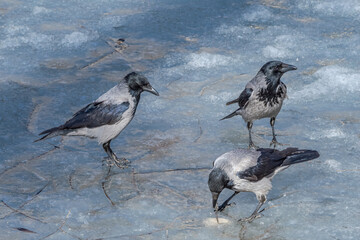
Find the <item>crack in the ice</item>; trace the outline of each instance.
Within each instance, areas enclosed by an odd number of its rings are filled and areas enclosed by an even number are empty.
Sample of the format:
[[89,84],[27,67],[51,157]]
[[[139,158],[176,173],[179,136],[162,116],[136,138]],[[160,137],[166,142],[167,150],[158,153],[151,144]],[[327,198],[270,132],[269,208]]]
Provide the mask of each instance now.
[[32,110],[30,114],[29,115],[27,125],[26,123],[26,128],[29,132],[33,133],[34,132],[34,128],[35,124],[34,125],[35,117],[39,112],[40,110],[40,108],[46,103],[44,102],[49,103],[50,100],[49,99],[45,99],[48,101],[44,101],[42,98],[38,100],[42,102],[40,103],[35,103],[35,105]]
[[[40,190],[38,190],[30,200],[26,201],[19,206],[16,210],[18,211],[20,210],[26,205],[34,200],[44,189],[48,186],[50,182],[46,183]],[[12,212],[0,218],[1,219],[3,219],[13,214],[14,213],[18,213],[15,211]]]
[[300,191],[297,190],[295,191],[287,192],[280,194],[280,195],[268,200],[268,202],[269,202],[280,199],[286,196],[293,194]]
[[262,234],[255,236],[254,236],[250,238],[246,238],[247,228],[248,224],[252,224],[247,222],[240,222],[241,228],[238,235],[239,236],[239,240],[243,240],[247,239],[251,240],[268,239],[272,239],[272,236],[271,236],[264,238],[266,235],[267,234],[271,234],[275,231],[276,227],[276,225],[278,222],[277,220],[276,222],[272,224],[268,227],[266,228]]
[[[160,232],[165,231],[168,239],[168,230],[172,228],[177,220],[181,219],[181,216],[175,218],[168,224],[163,227],[150,232],[146,232],[134,235],[127,234],[123,235],[114,236],[106,237],[96,238],[96,240],[115,239],[123,238],[130,239],[134,239],[137,237],[142,237],[154,234]],[[182,230],[190,229],[192,228],[185,228]]]
[[[79,240],[83,240],[83,239],[77,236],[66,231],[61,228],[60,231],[74,238]],[[67,223],[66,226],[68,226]]]
[[106,58],[118,52],[114,51],[110,53],[103,56],[94,62],[90,63],[86,65],[81,68],[80,69],[80,70],[84,70],[85,69],[93,66],[99,63],[100,62],[101,62]]
[[[217,85],[215,84],[223,82],[229,79],[225,78],[222,78],[222,79],[217,80],[209,84],[208,84],[201,89],[199,93],[200,96],[204,96],[203,95],[207,89],[214,85]],[[247,75],[245,74],[247,73],[242,73],[237,76],[240,76]]]
[[109,165],[108,171],[106,176],[104,180],[101,184],[102,184],[102,188],[104,193],[106,197],[110,202],[114,207],[115,205],[115,204],[110,197],[107,192],[106,187],[106,183],[108,183],[112,175],[110,175],[111,169],[111,165]]
[[244,240],[245,239],[246,229],[247,231],[246,224],[242,222],[240,223],[241,227],[239,234],[239,238],[240,240]]
[[75,169],[74,171],[72,171],[69,175],[68,181],[69,185],[72,190],[75,190],[75,188],[74,188],[72,183],[72,179],[76,171]]
[[0,177],[6,173],[12,170],[13,170],[18,167],[26,164],[34,160],[41,158],[46,155],[51,153],[56,150],[60,148],[56,146],[54,146],[54,148],[49,150],[49,151],[43,153],[39,155],[26,160],[24,160],[20,162],[19,162],[12,166],[6,169],[2,172],[0,173]]
[[113,51],[112,52],[105,55],[101,57],[97,60],[94,62],[90,63],[86,65],[79,70],[82,70],[91,67],[92,67],[97,64],[101,62],[106,58],[110,56],[116,54],[114,53],[118,53],[122,54],[122,50],[126,49],[127,48],[127,44],[124,44],[124,42],[123,38],[121,42],[120,39],[119,39],[115,41],[114,39],[110,39],[113,40],[117,45],[109,43],[111,42],[106,40],[105,41],[110,47]]
[[272,205],[264,208],[257,213],[261,213],[275,207],[281,206],[281,204],[276,204],[278,205]]
[[68,219],[71,212],[69,209],[68,213],[63,221],[63,222],[57,230],[51,233],[44,237],[39,239],[40,240],[46,239],[47,238],[53,235],[62,230],[62,228],[65,224],[67,222],[67,218]]
[[46,223],[42,221],[41,220],[26,214],[21,211],[18,210],[10,206],[2,200],[0,200],[1,203],[5,206],[11,210],[12,210],[12,213],[17,213],[33,220],[43,223]]
[[134,186],[138,195],[140,195],[140,190],[138,186],[135,174],[135,169],[133,168],[131,169],[132,173],[132,183]]
[[201,126],[200,120],[198,117],[198,123],[199,131],[199,135],[194,141],[194,143],[198,143],[196,142],[202,137],[203,131],[203,130]]
[[180,193],[175,189],[168,185],[160,182],[156,180],[150,180],[150,181],[155,183],[159,185],[164,188],[168,189],[169,191],[175,195],[180,197],[184,199],[189,199],[189,197],[188,197],[184,194]]

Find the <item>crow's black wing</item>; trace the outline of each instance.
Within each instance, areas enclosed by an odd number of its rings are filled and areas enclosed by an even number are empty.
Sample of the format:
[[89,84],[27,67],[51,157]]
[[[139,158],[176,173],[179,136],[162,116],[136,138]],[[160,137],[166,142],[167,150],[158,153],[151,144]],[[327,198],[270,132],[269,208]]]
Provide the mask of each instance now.
[[117,122],[121,119],[124,112],[129,109],[129,102],[124,102],[120,104],[106,104],[103,102],[95,102],[88,105],[74,114],[75,115],[59,128],[63,129],[74,129],[86,127],[89,128],[93,128],[98,127],[104,125],[109,125],[113,124]]
[[238,99],[238,103],[240,108],[243,109],[245,108],[251,95],[253,91],[253,89],[251,88],[245,88],[240,95]]
[[251,167],[244,171],[238,173],[238,177],[251,181],[258,181],[262,179],[264,177],[270,175],[275,172],[276,169],[281,166],[287,157],[298,150],[297,148],[288,148],[282,151],[266,148],[261,148],[261,149],[256,150],[261,152],[261,154],[257,160],[257,165]]

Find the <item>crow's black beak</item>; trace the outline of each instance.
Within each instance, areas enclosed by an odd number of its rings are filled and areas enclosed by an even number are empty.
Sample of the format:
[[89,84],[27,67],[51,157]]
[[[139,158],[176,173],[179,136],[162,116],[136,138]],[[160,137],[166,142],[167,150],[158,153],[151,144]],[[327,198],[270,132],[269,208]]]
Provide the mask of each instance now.
[[151,93],[157,96],[159,96],[159,92],[158,94],[157,90],[155,90],[150,84],[147,86],[143,86],[142,88],[143,90]]
[[220,193],[212,192],[212,202],[216,217],[217,223],[219,223],[218,216],[218,207],[217,202],[219,194]]
[[279,70],[283,73],[287,72],[288,71],[297,70],[297,67],[292,65],[283,63],[281,66],[281,70]]

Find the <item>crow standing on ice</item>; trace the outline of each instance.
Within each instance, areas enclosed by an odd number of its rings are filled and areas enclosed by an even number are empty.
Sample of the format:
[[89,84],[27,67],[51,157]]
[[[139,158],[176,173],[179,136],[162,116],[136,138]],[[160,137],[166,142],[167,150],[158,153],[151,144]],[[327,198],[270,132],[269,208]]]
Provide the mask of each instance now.
[[124,77],[119,83],[92,103],[91,103],[74,114],[72,118],[67,121],[62,125],[44,131],[39,134],[40,135],[46,134],[37,141],[61,135],[66,136],[85,136],[91,138],[96,138],[98,142],[102,145],[109,158],[113,160],[118,167],[123,167],[127,164],[127,159],[118,159],[110,147],[111,140],[117,137],[121,132],[130,122],[133,118],[135,114],[137,106],[139,102],[141,93],[147,91],[158,96],[158,92],[151,86],[146,77],[134,72],[132,72]]
[[228,105],[238,102],[239,108],[235,111],[221,120],[233,117],[240,114],[246,123],[249,133],[249,148],[257,148],[252,141],[251,134],[251,130],[254,120],[265,118],[270,118],[270,124],[272,128],[273,139],[269,146],[274,145],[274,148],[277,144],[282,145],[277,142],[274,128],[275,120],[282,106],[283,101],[286,97],[286,86],[280,79],[285,72],[298,69],[296,67],[279,61],[270,61],[263,66],[257,74],[246,86],[238,98],[225,104]]
[[[287,149],[280,151],[272,149],[261,149],[255,150],[239,149],[225,153],[215,160],[213,168],[209,175],[208,184],[210,190],[212,194],[212,203],[217,217],[217,212],[224,210],[228,203],[234,196],[240,192],[252,192],[256,194],[257,199],[259,202],[255,210],[250,217],[238,220],[240,221],[251,221],[260,216],[259,211],[260,208],[266,200],[267,193],[272,189],[271,179],[279,172],[289,167],[290,165],[314,159],[319,157],[319,152],[312,150],[300,150],[296,148],[287,148]],[[233,195],[231,196],[219,207],[217,203],[218,197],[221,192],[225,187],[234,191]]]

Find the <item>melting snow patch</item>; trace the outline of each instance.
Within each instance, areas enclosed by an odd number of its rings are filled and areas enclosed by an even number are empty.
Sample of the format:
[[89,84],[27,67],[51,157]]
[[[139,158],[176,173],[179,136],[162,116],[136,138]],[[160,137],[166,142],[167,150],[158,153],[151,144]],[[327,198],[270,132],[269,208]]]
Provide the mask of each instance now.
[[347,0],[345,5],[344,1],[333,0],[331,1],[311,1],[305,0],[305,2],[303,1],[299,2],[299,8],[303,9],[307,9],[314,10],[319,13],[322,13],[326,15],[341,16],[346,16],[344,17],[353,16],[359,18],[360,16],[360,8],[359,1],[357,0]]
[[327,160],[326,159],[325,164],[327,164],[330,169],[333,170],[337,171],[340,170],[341,164],[341,163],[333,159],[328,159],[330,160]]
[[247,37],[252,33],[253,29],[242,25],[230,26],[223,24],[215,30],[216,33],[225,37],[236,38],[242,39]]
[[25,45],[28,45],[32,47],[37,49],[49,47],[49,44],[52,42],[53,38],[51,35],[48,35],[39,33],[31,32],[24,36],[14,37],[10,37],[0,42],[0,49],[12,48],[21,47]]
[[341,129],[335,128],[333,129],[327,130],[324,135],[324,137],[329,138],[344,138],[345,136],[345,135]]
[[8,25],[10,26],[5,27],[4,32],[6,36],[5,40],[0,41],[0,49],[22,47],[25,45],[27,45],[37,49],[45,48],[50,46],[50,45],[53,41],[53,36],[35,32],[32,32],[30,28],[25,26],[12,25]]
[[188,63],[187,65],[191,68],[212,68],[214,67],[226,65],[230,63],[232,59],[233,58],[217,54],[212,54],[204,52],[205,53],[201,53],[197,54],[197,53],[190,54]]
[[77,218],[78,222],[82,223],[86,225],[89,223],[88,220],[88,216],[85,214],[80,213]]
[[307,85],[304,89],[294,93],[290,94],[291,98],[299,100],[308,100],[318,99],[322,98],[322,100],[329,99],[338,99],[338,95],[343,96],[344,94],[355,93],[360,91],[360,72],[350,69],[337,66],[327,66],[320,69],[314,73],[314,77],[317,79],[314,83]]
[[297,40],[295,40],[294,36],[290,35],[282,35],[277,37],[276,37],[274,45],[270,45],[266,46],[263,50],[263,55],[268,58],[281,58],[292,57],[295,53],[296,55],[297,44]]
[[228,92],[224,92],[216,95],[210,94],[212,95],[205,95],[205,99],[210,102],[214,104],[217,103],[224,103],[230,99],[234,98],[234,99],[236,98],[236,94]]
[[253,21],[257,22],[263,20],[261,21],[267,20],[274,17],[272,13],[269,10],[262,6],[258,6],[260,7],[257,7],[250,12],[246,13],[243,15],[244,19],[248,20],[249,21]]
[[24,26],[15,25],[9,24],[11,25],[7,25],[4,30],[5,34],[9,36],[14,36],[20,34],[22,35],[24,33],[29,32],[30,29],[28,27]]
[[334,128],[330,129],[325,129],[321,131],[314,133],[311,134],[310,139],[315,140],[313,139],[330,138],[345,138],[346,136],[346,135],[341,129],[337,128]]
[[96,33],[87,34],[80,32],[73,32],[73,33],[65,35],[64,39],[61,42],[62,45],[69,47],[78,47],[83,44],[87,42],[95,39],[98,38],[98,34],[95,32]]
[[278,47],[272,46],[268,46],[263,49],[263,54],[265,57],[272,58],[284,58],[288,56],[289,52],[288,50],[283,48],[283,46]]
[[43,7],[35,6],[33,10],[33,14],[35,15],[43,13],[47,13],[51,12],[50,10]]

